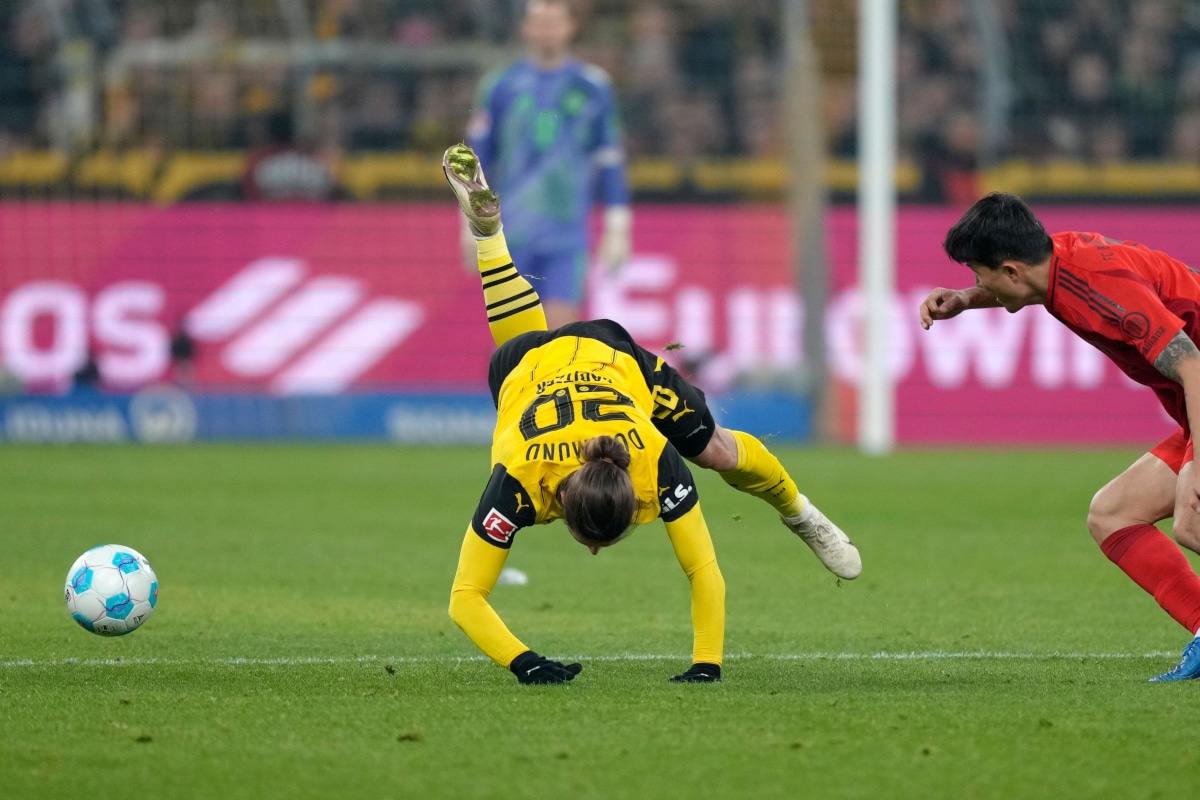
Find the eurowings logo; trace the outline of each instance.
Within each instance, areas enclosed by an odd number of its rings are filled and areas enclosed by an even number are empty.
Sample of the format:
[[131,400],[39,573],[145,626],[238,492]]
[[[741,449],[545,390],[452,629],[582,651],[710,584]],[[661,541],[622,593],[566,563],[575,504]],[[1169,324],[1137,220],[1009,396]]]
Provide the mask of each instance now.
[[306,262],[295,258],[269,257],[254,261],[222,285],[189,313],[186,324],[192,336],[201,341],[223,343],[219,358],[229,372],[248,379],[267,380],[271,391],[280,394],[332,394],[342,392],[420,327],[424,315],[419,303],[389,297],[370,297],[361,280],[339,275],[309,276]]

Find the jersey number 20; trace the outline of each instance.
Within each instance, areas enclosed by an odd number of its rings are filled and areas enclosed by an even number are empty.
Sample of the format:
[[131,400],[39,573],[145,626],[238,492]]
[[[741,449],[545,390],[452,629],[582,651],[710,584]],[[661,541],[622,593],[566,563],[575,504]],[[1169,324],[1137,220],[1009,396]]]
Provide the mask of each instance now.
[[[550,393],[540,395],[532,401],[521,415],[520,430],[526,441],[543,434],[563,429],[575,421],[575,408],[572,400],[570,387],[563,386]],[[634,406],[633,399],[611,387],[593,384],[573,384],[574,392],[578,395],[588,395],[580,400],[580,413],[584,419],[595,422],[601,422],[619,420],[632,421],[631,417],[622,411],[604,410],[613,406]],[[538,410],[548,404],[553,404],[554,418],[545,424],[539,424],[536,418]]]

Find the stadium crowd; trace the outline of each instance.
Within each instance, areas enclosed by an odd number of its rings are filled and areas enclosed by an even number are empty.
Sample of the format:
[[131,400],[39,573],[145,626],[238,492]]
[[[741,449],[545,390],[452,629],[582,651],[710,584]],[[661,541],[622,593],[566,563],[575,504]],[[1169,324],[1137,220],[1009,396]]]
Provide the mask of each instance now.
[[[436,149],[461,136],[479,77],[479,63],[409,60],[388,68],[299,67],[234,58],[235,45],[253,40],[390,44],[412,54],[469,43],[498,52],[512,40],[521,0],[64,0],[13,0],[0,5],[0,153],[17,148],[87,148],[238,149],[260,143],[269,114],[305,108],[303,131],[314,146],[345,151]],[[971,171],[982,158],[1076,159],[1095,163],[1163,158],[1200,163],[1200,5],[1178,0],[1000,0],[982,5],[967,0],[902,0],[898,63],[901,154],[936,172]],[[687,160],[710,155],[766,156],[782,152],[782,4],[776,0],[748,0],[735,4],[711,0],[580,0],[585,26],[577,52],[612,74],[622,106],[630,154]],[[851,156],[855,145],[854,0],[813,0],[814,33],[826,72],[825,121],[833,154]],[[169,67],[133,60],[117,79],[107,67],[116,54],[139,43],[167,42],[178,59]],[[983,78],[996,40],[985,37],[973,8],[990,7],[1006,53],[999,63],[1004,79],[990,84]],[[988,144],[981,113],[987,91],[1000,91],[1006,129],[1001,141]]]
[[[1200,164],[1200,5],[1172,0],[1042,0],[1038,3],[1013,1],[989,3],[1006,48],[1007,135],[993,155],[1033,160],[1070,159],[1098,164],[1159,158]],[[970,165],[982,152],[982,76],[990,46],[964,0],[933,0],[905,3],[899,49],[900,128],[908,147],[925,158]]]

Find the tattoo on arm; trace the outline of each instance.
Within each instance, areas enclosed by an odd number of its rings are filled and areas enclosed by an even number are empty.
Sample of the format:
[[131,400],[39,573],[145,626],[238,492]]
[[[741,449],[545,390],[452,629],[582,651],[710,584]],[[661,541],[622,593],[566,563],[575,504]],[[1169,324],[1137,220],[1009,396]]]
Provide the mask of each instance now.
[[1173,337],[1155,361],[1154,366],[1160,373],[1176,382],[1180,381],[1179,365],[1185,359],[1200,353],[1197,347],[1182,330]]

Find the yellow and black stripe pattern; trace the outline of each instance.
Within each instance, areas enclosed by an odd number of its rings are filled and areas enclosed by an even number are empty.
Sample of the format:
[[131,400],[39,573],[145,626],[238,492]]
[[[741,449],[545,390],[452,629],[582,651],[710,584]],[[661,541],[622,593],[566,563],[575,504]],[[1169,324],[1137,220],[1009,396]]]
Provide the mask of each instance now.
[[546,330],[546,321],[540,298],[530,283],[515,268],[508,250],[504,235],[502,231],[491,237],[477,240],[478,250],[478,266],[480,271],[490,330],[497,347],[523,332]]

